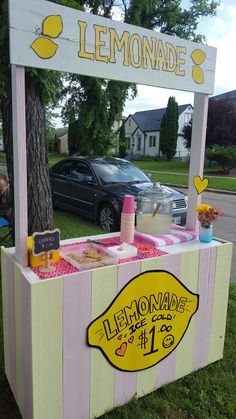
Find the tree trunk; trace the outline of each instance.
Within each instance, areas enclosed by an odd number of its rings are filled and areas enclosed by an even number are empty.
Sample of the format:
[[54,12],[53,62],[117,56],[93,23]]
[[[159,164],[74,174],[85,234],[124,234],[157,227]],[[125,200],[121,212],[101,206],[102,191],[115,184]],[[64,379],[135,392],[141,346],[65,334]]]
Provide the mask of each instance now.
[[[53,228],[53,218],[52,199],[48,165],[48,154],[45,131],[45,113],[39,87],[33,81],[29,73],[26,73],[26,124],[27,164],[28,201],[28,234],[31,235],[36,231],[42,231]],[[13,149],[12,126],[11,91],[11,78],[9,72],[8,79],[8,92],[7,97],[2,100],[1,105],[1,109],[3,120],[3,135],[6,154],[8,174],[10,185],[13,191]]]
[[45,120],[45,112],[39,88],[33,83],[29,73],[26,73],[26,126],[27,162],[28,197],[28,226],[30,235],[36,231],[42,231],[53,228],[53,217],[52,198],[48,164],[48,151],[46,139]]
[[4,147],[6,155],[6,159],[7,167],[8,177],[10,184],[10,188],[12,192],[12,196],[14,196],[14,189],[13,166],[13,146],[12,135],[13,137],[12,130],[12,116],[11,95],[11,75],[10,70],[7,75],[7,92],[10,92],[6,97],[4,95],[1,99],[1,113],[2,119],[3,137]]

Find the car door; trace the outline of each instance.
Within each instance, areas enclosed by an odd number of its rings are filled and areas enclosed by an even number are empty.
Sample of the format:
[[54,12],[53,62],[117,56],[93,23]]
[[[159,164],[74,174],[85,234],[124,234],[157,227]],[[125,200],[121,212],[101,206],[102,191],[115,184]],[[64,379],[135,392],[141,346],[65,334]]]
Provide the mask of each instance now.
[[53,202],[55,206],[63,209],[67,209],[73,206],[73,201],[71,198],[71,188],[69,187],[70,183],[70,174],[72,171],[75,163],[74,160],[69,160],[69,159],[58,163],[51,168],[50,173],[52,189]]
[[98,197],[103,193],[98,191],[98,181],[87,163],[76,160],[67,160],[57,164],[54,168],[51,169],[51,177],[54,205],[66,209],[72,210],[88,217],[94,218],[96,204]]
[[81,214],[94,219],[96,203],[100,194],[98,187],[98,182],[95,176],[87,163],[80,161],[76,161],[69,176],[68,181],[68,189],[70,192],[70,199],[72,207],[78,208]]

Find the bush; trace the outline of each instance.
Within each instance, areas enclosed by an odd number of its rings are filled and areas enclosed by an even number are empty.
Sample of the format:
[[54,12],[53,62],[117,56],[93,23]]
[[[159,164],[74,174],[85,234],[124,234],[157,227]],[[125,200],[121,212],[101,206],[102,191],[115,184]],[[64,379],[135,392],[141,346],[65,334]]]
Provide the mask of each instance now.
[[146,156],[142,155],[136,155],[135,158],[135,160],[140,161],[144,161],[144,162],[146,161],[151,162],[155,160],[155,157],[154,156],[144,155]]
[[230,170],[234,168],[236,165],[236,146],[228,147],[221,146],[217,145],[215,145],[211,147],[212,148],[206,150],[206,156],[208,160],[213,161],[218,163],[221,168],[222,166],[222,168],[226,174],[228,174]]

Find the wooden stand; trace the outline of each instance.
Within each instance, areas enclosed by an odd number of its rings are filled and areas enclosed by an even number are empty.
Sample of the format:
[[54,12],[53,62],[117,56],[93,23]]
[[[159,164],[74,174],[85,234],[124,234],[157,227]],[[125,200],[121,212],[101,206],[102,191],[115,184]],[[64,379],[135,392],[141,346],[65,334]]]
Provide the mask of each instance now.
[[[24,269],[15,261],[13,250],[3,249],[2,256],[3,291],[4,352],[6,374],[15,398],[24,419],[85,419],[97,417],[105,412],[130,401],[134,396],[140,397],[166,384],[222,358],[223,353],[232,249],[232,244],[213,240],[210,244],[202,244],[197,239],[183,244],[173,245],[164,249],[171,253],[165,256],[72,274],[47,280],[39,280],[30,269]],[[146,370],[137,372],[128,372],[120,371],[111,366],[99,350],[88,346],[86,340],[87,328],[91,321],[103,312],[121,289],[135,276],[143,272],[156,269],[167,270],[181,280],[184,285],[199,295],[199,308],[191,322],[183,339],[175,350],[158,364]]]
[[[92,418],[127,402],[135,396],[139,397],[167,383],[175,380],[222,357],[225,331],[232,244],[218,241],[205,244],[196,241],[167,247],[170,255],[82,272],[42,281],[28,268],[27,241],[28,234],[25,103],[25,75],[24,66],[49,69],[162,87],[195,92],[192,144],[189,183],[189,199],[187,227],[196,228],[194,208],[201,202],[192,181],[196,175],[202,177],[203,171],[208,95],[213,93],[216,53],[214,48],[158,33],[118,22],[107,19],[45,1],[9,0],[10,58],[12,69],[13,132],[14,154],[15,232],[16,249],[2,249],[2,260],[4,347],[5,371],[15,398],[24,419],[85,419]],[[87,345],[86,332],[88,324],[105,310],[123,286],[139,273],[157,269],[167,270],[181,280],[191,291],[199,294],[199,308],[178,347],[158,364],[146,370],[130,373],[119,371],[110,365],[100,351]],[[129,39],[147,39],[150,44],[156,36],[156,44],[170,45],[178,56],[178,67],[175,71],[156,68],[146,56],[145,70],[141,65],[144,57],[140,54],[140,66],[136,66],[134,58],[135,50],[130,51],[131,41],[118,50],[107,36],[105,48],[101,39],[95,43],[94,26],[102,28],[103,35],[116,31],[117,35],[128,34]],[[52,44],[50,36],[54,38],[55,54],[51,54],[41,45]],[[199,72],[205,77],[196,78],[193,71],[196,66],[196,54]],[[37,36],[41,46],[37,54],[33,46]],[[43,28],[46,20],[52,30],[45,35]],[[39,36],[34,33],[39,24],[42,30]],[[81,32],[83,27],[88,27],[85,34]],[[114,57],[108,57],[109,52],[113,51]],[[60,17],[60,24],[54,23]]]

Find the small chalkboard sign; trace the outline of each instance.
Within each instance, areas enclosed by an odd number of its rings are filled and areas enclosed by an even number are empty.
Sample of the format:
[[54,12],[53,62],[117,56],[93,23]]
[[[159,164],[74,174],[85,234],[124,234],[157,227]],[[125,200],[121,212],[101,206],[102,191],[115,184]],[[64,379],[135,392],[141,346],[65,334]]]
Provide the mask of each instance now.
[[34,256],[40,255],[40,254],[53,251],[56,251],[60,249],[60,231],[59,229],[55,229],[50,231],[49,230],[39,233],[40,232],[36,232],[32,235],[33,243],[33,247],[32,252]]

